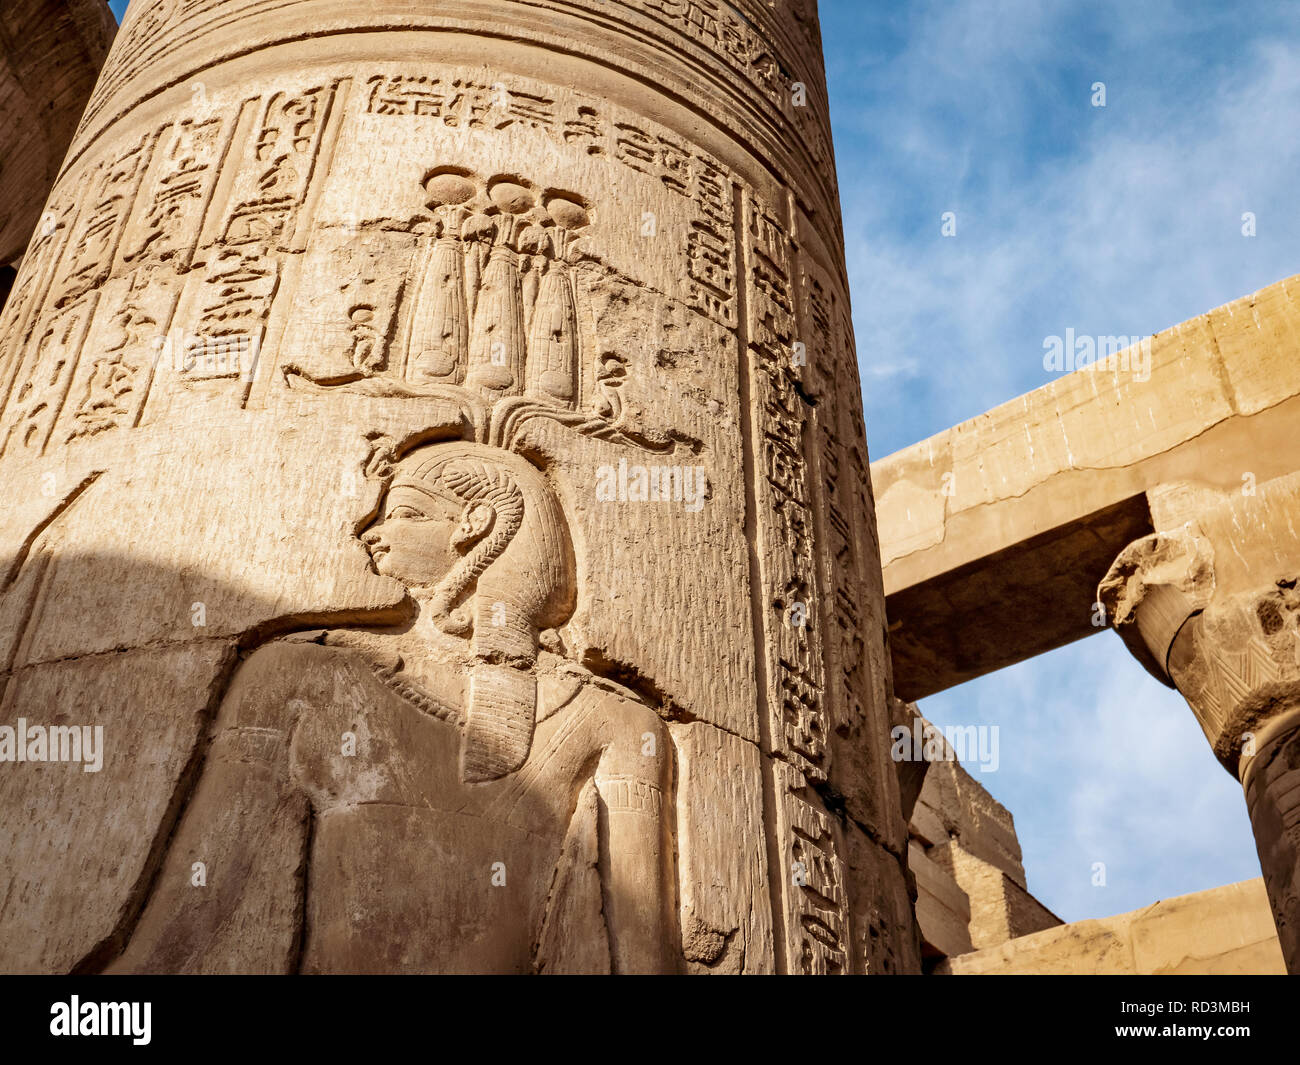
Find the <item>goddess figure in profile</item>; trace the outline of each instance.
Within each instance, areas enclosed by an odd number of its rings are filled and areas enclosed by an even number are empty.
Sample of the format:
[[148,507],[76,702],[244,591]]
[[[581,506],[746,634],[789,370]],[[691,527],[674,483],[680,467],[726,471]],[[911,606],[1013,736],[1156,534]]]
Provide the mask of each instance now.
[[543,472],[522,456],[502,447],[459,441],[420,445],[391,457],[377,515],[361,533],[377,571],[405,584],[413,610],[407,623],[389,628],[338,627],[263,644],[240,664],[220,704],[207,757],[134,933],[110,972],[660,972],[680,965],[670,831],[672,750],[664,722],[631,692],[565,659],[556,630],[573,614],[577,587],[573,549],[560,501]]

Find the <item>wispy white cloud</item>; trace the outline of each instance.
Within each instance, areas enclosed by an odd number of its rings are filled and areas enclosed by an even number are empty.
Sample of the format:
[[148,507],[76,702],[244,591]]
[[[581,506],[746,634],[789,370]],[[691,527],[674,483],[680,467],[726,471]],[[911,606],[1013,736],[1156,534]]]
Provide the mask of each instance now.
[[[1300,214],[1292,205],[1300,142],[1292,135],[1300,108],[1300,25],[1267,3],[995,3],[967,0],[867,6],[823,0],[822,9],[857,341],[871,454],[884,455],[1046,383],[1042,341],[1049,335],[1148,335],[1300,270]],[[1123,912],[1168,896],[1259,875],[1240,787],[1217,763],[1182,698],[1148,676],[1107,633],[926,700],[922,710],[939,724],[999,724],[1002,767],[981,780],[1016,816],[1031,889],[1066,920]],[[957,236],[939,235],[943,211],[957,213]],[[1094,81],[1106,83],[1106,108],[1089,106]],[[1092,863],[1106,863],[1107,887],[1092,885]],[[1241,215],[1255,213],[1257,236],[1243,237]]]
[[[1131,69],[1098,55],[1066,108],[1038,74],[1059,62],[1072,5],[1006,5],[1017,14],[990,20],[986,3],[923,5],[902,30],[909,44],[885,63],[865,71],[840,71],[831,88],[849,87],[851,97],[835,111],[854,317],[864,378],[876,361],[893,367],[918,358],[926,368],[910,404],[880,393],[866,396],[872,452],[882,455],[1044,383],[1042,341],[1054,333],[1147,335],[1297,271],[1300,218],[1290,205],[1300,146],[1281,119],[1300,108],[1300,50],[1275,39],[1245,41],[1234,66],[1210,68],[1177,93],[1152,94],[1144,83],[1162,78],[1159,69]],[[1163,31],[1148,19],[1135,29],[1116,13],[1109,25],[1126,32],[1124,51]],[[1107,82],[1107,108],[1089,106],[1091,77]],[[944,210],[957,214],[957,236],[939,235]],[[1242,237],[1241,214],[1255,212],[1258,236]],[[1044,130],[1037,109],[1049,109],[1056,126]],[[979,30],[986,21],[997,21],[999,33]]]

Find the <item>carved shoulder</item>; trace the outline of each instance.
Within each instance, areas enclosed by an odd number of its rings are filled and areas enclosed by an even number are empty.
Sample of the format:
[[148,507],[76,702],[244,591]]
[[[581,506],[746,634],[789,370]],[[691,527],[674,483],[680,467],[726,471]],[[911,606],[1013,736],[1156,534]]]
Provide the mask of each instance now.
[[307,706],[323,701],[332,685],[332,676],[346,652],[312,643],[277,641],[258,647],[239,666],[222,701],[218,722],[221,727],[292,729],[299,713]]

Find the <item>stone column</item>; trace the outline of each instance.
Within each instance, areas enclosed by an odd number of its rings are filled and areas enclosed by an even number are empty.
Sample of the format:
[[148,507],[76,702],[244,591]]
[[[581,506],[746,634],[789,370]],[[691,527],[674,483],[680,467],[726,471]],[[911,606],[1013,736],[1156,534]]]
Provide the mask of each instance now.
[[26,970],[892,972],[919,968],[897,782],[890,763],[881,583],[815,7],[809,0],[462,0],[134,0],[46,210],[55,222],[27,254],[0,327],[0,480],[15,500],[0,516],[0,718],[19,744],[36,724],[104,726],[103,766],[95,775],[29,763],[0,766],[0,804],[29,814],[0,832],[2,967]]
[[41,209],[54,182],[116,31],[116,22],[104,0],[6,0],[0,9],[0,157],[5,163],[0,169],[0,269],[19,258],[40,221]]
[[1300,974],[1300,589],[1300,531],[1294,519],[1300,500],[1300,474],[1255,485],[1248,476],[1240,498],[1209,498],[1194,492],[1154,493],[1152,512],[1161,531],[1134,542],[1120,555],[1099,588],[1098,600],[1132,652],[1155,676],[1182,693],[1220,761],[1242,783],[1281,946],[1290,972]]

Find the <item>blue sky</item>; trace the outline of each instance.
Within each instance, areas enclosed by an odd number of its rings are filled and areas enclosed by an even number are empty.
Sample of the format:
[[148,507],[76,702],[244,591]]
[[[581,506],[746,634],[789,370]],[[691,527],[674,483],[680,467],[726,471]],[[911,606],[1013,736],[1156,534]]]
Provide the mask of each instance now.
[[[873,456],[882,456],[1046,383],[1041,346],[1048,335],[1148,335],[1297,271],[1300,217],[1292,202],[1300,145],[1285,117],[1300,111],[1300,22],[1287,4],[1249,2],[1055,2],[824,0],[820,4],[868,438]],[[1164,898],[1259,875],[1240,788],[1218,765],[1181,698],[1150,679],[1109,632],[923,701],[922,710],[939,724],[998,724],[1000,768],[977,777],[1016,817],[1031,891],[1067,921],[1121,912]],[[940,236],[940,216],[956,213],[957,236]],[[1255,212],[1257,236],[1242,237],[1241,214]],[[1106,85],[1106,108],[1091,107],[1092,84]],[[1106,886],[1093,886],[1094,862],[1106,863]]]
[[[1300,19],[1288,4],[1178,2],[858,2],[823,0],[820,4],[869,446],[878,458],[1048,382],[1042,363],[1044,337],[1065,333],[1146,336],[1298,271],[1300,218],[1293,201],[1300,151],[1289,117],[1300,111]],[[1167,897],[1260,875],[1240,787],[1216,762],[1182,698],[1149,678],[1111,633],[1102,634],[923,701],[921,710],[940,724],[999,724],[1002,760],[997,772],[975,775],[1015,815],[1031,890],[1067,921],[1121,912]],[[939,235],[944,211],[957,213],[957,236]],[[1091,85],[1106,85],[1106,108],[1090,107]],[[1241,215],[1256,213],[1257,236],[1243,237]],[[1092,886],[1092,864],[1106,863],[1106,887]]]

